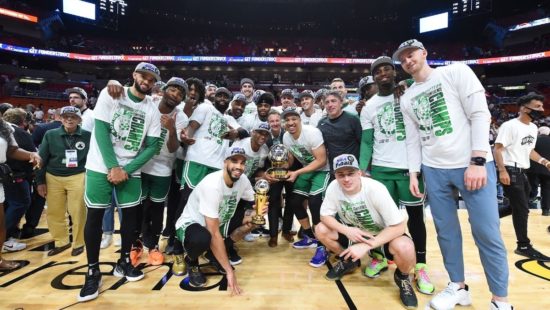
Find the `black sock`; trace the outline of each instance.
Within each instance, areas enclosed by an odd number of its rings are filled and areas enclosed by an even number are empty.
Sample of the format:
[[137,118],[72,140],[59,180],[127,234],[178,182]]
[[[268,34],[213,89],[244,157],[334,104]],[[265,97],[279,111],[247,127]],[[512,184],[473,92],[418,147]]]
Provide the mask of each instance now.
[[407,279],[409,278],[409,274],[407,273],[403,273],[398,269],[397,268],[395,273],[396,275],[399,279]]
[[230,238],[232,237],[227,237],[224,241],[224,242],[226,249],[227,250],[233,248],[234,243],[236,243]]
[[311,227],[307,229],[305,229],[303,230],[303,234],[309,237],[314,239],[315,237],[313,233],[313,231]]
[[94,262],[96,263],[88,264],[88,268],[91,269],[95,269],[99,270],[99,264],[98,262]]
[[425,264],[426,262],[426,252],[421,252],[417,251],[416,253],[417,263],[420,263]]

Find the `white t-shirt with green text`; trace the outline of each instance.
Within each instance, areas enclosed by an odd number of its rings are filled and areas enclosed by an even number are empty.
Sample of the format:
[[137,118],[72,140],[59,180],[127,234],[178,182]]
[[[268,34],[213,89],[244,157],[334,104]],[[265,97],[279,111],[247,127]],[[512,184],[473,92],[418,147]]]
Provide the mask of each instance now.
[[[118,99],[112,98],[107,92],[106,88],[102,90],[98,98],[94,112],[94,119],[109,123],[111,131],[110,138],[115,154],[117,160],[120,166],[124,166],[133,160],[137,155],[141,149],[144,141],[146,137],[160,137],[161,130],[160,119],[160,113],[156,104],[154,104],[151,97],[147,95],[141,102],[135,102],[130,99],[129,88],[123,87],[127,95]],[[90,144],[86,169],[107,174],[108,170],[105,164],[96,139],[96,128],[94,127]],[[140,169],[133,174],[139,175]]]
[[371,178],[361,177],[361,189],[359,193],[349,196],[343,192],[337,180],[332,181],[329,185],[326,191],[324,200],[321,206],[320,216],[334,216],[338,214],[340,220],[344,225],[360,228],[375,234],[387,227],[399,224],[407,220],[407,216],[401,212],[395,204],[386,187],[381,183]]
[[[285,132],[283,139],[283,145],[287,147],[292,155],[305,167],[316,159],[313,155],[313,151],[324,144],[323,136],[320,130],[314,127],[307,125],[303,125],[298,139],[294,139],[289,132]],[[325,166],[317,170],[319,171],[329,171],[328,161]]]
[[[171,176],[172,171],[176,157],[177,151],[172,153],[169,152],[167,144],[168,140],[168,130],[161,126],[161,134],[162,144],[159,144],[160,147],[157,151],[156,155],[142,167],[141,171],[150,175],[156,176],[167,177]],[[188,125],[189,119],[181,109],[177,107],[169,115],[171,118],[176,113],[175,127],[177,136],[179,141],[180,134]],[[160,103],[156,103],[157,107]]]
[[251,136],[238,141],[234,141],[233,146],[243,147],[247,156],[245,171],[245,175],[250,179],[258,168],[263,168],[264,164],[269,152],[268,148],[265,144],[261,146],[257,152],[253,152],[251,144]]
[[362,109],[360,117],[362,130],[374,129],[374,140],[372,158],[372,165],[400,169],[408,169],[407,160],[406,145],[405,141],[406,135],[404,122],[399,103],[395,102],[393,94],[385,96],[374,95],[366,104]]
[[190,195],[188,202],[176,224],[176,230],[181,228],[185,231],[187,227],[194,223],[198,223],[202,226],[206,226],[205,216],[206,217],[219,219],[220,225],[220,231],[224,237],[226,237],[230,220],[233,216],[237,207],[238,203],[241,199],[248,201],[254,201],[254,191],[249,180],[243,175],[235,182],[231,188],[226,185],[223,178],[223,169],[212,173],[203,178]]
[[222,138],[229,131],[228,122],[225,116],[221,113],[212,105],[202,103],[198,105],[190,117],[189,122],[194,121],[198,122],[200,125],[195,132],[193,136],[195,143],[188,146],[186,160],[219,169],[223,167],[225,152],[229,145],[229,140]]
[[[423,83],[413,83],[400,98],[401,110],[403,114],[406,129],[408,158],[410,171],[419,171],[421,163],[429,167],[445,169],[466,168],[470,163],[473,140],[481,141],[482,147],[478,150],[487,152],[486,158],[488,162],[493,160],[488,137],[491,116],[484,95],[484,88],[472,70],[464,64],[454,64],[446,66],[435,68]],[[487,123],[487,132],[479,133],[479,137],[472,135],[471,123],[473,116]],[[469,103],[468,97],[479,94],[479,100]]]

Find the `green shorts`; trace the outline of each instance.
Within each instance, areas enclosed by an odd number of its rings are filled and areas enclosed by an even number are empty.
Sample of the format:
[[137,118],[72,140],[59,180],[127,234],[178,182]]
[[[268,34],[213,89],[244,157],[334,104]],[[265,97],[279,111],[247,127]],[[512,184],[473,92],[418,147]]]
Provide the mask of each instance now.
[[141,199],[142,201],[148,198],[153,202],[163,202],[165,201],[169,191],[171,182],[171,177],[165,177],[155,176],[148,174],[142,172],[141,177],[141,189],[142,187]]
[[299,175],[296,179],[293,186],[293,192],[305,196],[313,196],[319,194],[324,194],[329,182],[330,177],[330,173],[327,171],[315,171]]
[[184,183],[180,184],[182,189],[185,184],[192,189],[194,189],[202,179],[210,173],[218,171],[219,169],[211,167],[194,162],[189,161],[185,163],[183,170],[183,176]]
[[[396,169],[392,171],[389,171],[382,167],[382,171],[373,165],[372,170],[372,178],[380,182],[385,185],[397,206],[400,204],[407,206],[424,205],[424,198],[418,198],[412,195],[409,188],[409,178],[407,170]],[[419,190],[424,193],[424,183],[422,178],[419,178]]]
[[128,180],[118,185],[114,185],[107,180],[107,174],[86,170],[85,187],[85,201],[88,208],[107,208],[111,205],[113,188],[116,188],[116,194],[117,206],[120,208],[133,207],[140,204],[141,192],[141,177],[130,176]]
[[176,179],[177,183],[182,184],[182,178],[185,161],[181,159],[176,159],[175,164],[175,169],[174,167]]

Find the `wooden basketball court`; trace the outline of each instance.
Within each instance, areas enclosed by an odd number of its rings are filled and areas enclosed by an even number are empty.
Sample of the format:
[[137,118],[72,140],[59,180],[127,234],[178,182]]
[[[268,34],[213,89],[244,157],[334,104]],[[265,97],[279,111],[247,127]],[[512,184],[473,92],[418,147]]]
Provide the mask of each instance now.
[[[382,310],[402,308],[398,295],[398,290],[393,281],[393,266],[378,279],[365,278],[359,270],[337,282],[328,281],[323,278],[329,267],[314,268],[307,265],[315,249],[299,250],[293,249],[287,242],[279,238],[279,247],[269,249],[266,238],[249,243],[244,241],[236,244],[244,262],[236,267],[238,280],[245,293],[239,297],[230,297],[223,276],[214,274],[208,277],[207,288],[197,291],[189,287],[184,278],[170,274],[171,257],[167,257],[166,266],[154,267],[145,265],[146,258],[142,259],[146,277],[139,282],[127,283],[106,273],[111,272],[118,257],[117,248],[112,245],[101,252],[103,284],[99,298],[88,303],[76,303],[76,297],[83,282],[86,269],[85,253],[76,257],[70,256],[70,249],[53,257],[47,257],[48,244],[52,241],[50,235],[46,232],[28,240],[27,250],[15,253],[5,254],[5,258],[30,261],[28,265],[10,273],[0,273],[0,309],[170,309],[181,308],[200,309],[345,309],[349,308]],[[526,260],[520,265],[530,273],[521,270],[514,265],[525,258],[512,253],[516,243],[510,216],[500,221],[508,253],[510,273],[510,299],[516,309],[550,309],[550,263],[543,264]],[[467,283],[472,293],[473,305],[463,309],[488,309],[490,296],[477,251],[471,236],[466,211],[460,210],[464,241]],[[427,256],[431,278],[438,292],[446,286],[448,279],[437,243],[433,223],[428,213],[427,217],[428,237],[428,251]],[[550,223],[550,217],[542,217],[539,210],[532,210],[529,222],[529,234],[536,248],[546,254],[550,254],[550,233],[546,230]],[[419,299],[419,309],[424,309],[431,297],[416,292]],[[45,216],[39,227],[46,228]],[[369,260],[363,259],[363,268]]]

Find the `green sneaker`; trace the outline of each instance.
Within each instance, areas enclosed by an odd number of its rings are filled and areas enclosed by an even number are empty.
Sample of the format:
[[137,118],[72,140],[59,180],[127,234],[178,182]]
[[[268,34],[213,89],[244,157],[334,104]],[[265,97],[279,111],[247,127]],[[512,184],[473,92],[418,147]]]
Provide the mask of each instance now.
[[428,275],[428,266],[425,264],[421,263],[417,263],[415,267],[415,272],[416,286],[419,292],[420,292],[424,294],[431,295],[434,293],[435,289],[434,285],[432,284]]
[[365,276],[371,278],[376,278],[380,276],[381,272],[387,270],[388,268],[388,263],[386,258],[382,255],[378,253],[374,252],[372,252],[372,259],[369,265],[365,268],[364,273]]

